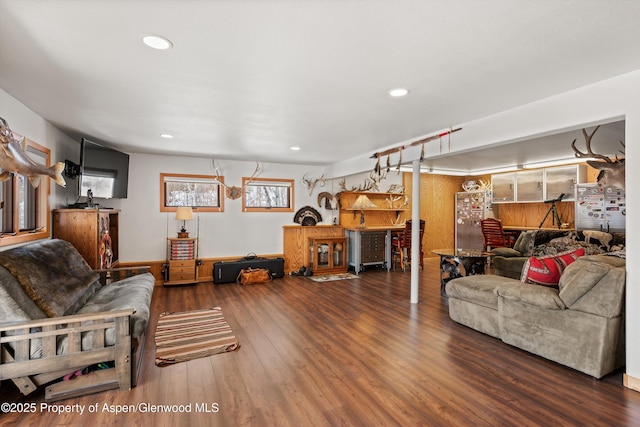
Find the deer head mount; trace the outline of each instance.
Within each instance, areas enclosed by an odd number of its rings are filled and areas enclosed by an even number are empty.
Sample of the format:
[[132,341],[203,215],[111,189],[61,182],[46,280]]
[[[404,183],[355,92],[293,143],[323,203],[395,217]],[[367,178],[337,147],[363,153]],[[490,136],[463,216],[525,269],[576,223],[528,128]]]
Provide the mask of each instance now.
[[319,183],[322,184],[319,186],[324,187],[326,184],[326,180],[324,174],[319,178],[313,179],[306,178],[308,174],[305,174],[302,179],[303,184],[304,184],[308,191],[309,196],[311,196],[316,185]]
[[254,178],[256,177],[260,170],[260,164],[256,161],[256,168],[250,178],[246,181],[244,186],[240,187],[234,186],[227,186],[219,179],[220,175],[218,168],[214,165],[215,170],[216,174],[215,178],[217,179],[219,184],[225,189],[225,194],[227,198],[234,200],[238,199],[242,196],[243,192],[247,185],[251,184]]
[[[585,153],[578,150],[575,145],[576,139],[570,144],[577,158],[591,158],[602,159],[602,161],[591,160],[587,160],[587,164],[596,169],[600,170],[597,180],[598,184],[602,186],[614,186],[623,189],[625,188],[625,158],[618,158],[617,153],[614,161],[610,157],[600,154],[594,153],[591,148],[591,139],[600,126],[597,126],[591,134],[588,134],[585,129],[581,129],[585,139],[587,152]],[[620,140],[620,143],[624,148],[625,144]],[[619,150],[623,155],[625,151]]]

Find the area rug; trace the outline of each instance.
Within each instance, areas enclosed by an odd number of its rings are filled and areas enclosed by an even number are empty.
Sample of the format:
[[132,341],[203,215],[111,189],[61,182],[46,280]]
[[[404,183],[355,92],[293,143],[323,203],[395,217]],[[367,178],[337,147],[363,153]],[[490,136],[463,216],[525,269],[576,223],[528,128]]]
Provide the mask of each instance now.
[[240,345],[222,314],[220,307],[184,312],[162,313],[159,318],[155,334],[156,358],[156,366],[164,366],[230,351],[236,350]]
[[345,280],[358,278],[360,277],[356,275],[351,273],[339,273],[335,274],[330,274],[314,276],[308,276],[308,278],[314,281],[319,282],[335,281],[340,280]]

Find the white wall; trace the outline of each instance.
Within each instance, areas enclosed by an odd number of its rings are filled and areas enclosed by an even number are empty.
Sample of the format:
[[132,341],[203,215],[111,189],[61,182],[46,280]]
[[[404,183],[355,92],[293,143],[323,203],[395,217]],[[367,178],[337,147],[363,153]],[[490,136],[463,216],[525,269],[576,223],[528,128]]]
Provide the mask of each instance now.
[[[640,169],[634,167],[640,160],[640,101],[640,70],[471,122],[456,124],[464,129],[452,136],[452,151],[464,151],[488,145],[521,140],[563,130],[575,129],[597,122],[623,118],[626,122],[626,144],[627,184],[631,189],[640,182]],[[121,257],[124,261],[155,260],[164,258],[164,239],[178,227],[159,210],[159,172],[194,173],[211,173],[210,159],[202,159],[139,155],[132,155],[129,198],[113,205],[122,209],[121,232]],[[282,252],[281,226],[292,222],[293,214],[248,214],[240,212],[241,201],[226,200],[224,214],[211,214],[201,217],[200,235],[203,240],[200,248],[202,257],[240,255],[250,252]],[[14,130],[52,149],[52,159],[77,158],[77,148],[59,132],[21,104],[0,90],[0,115],[7,120]],[[636,301],[640,302],[640,269],[630,262],[627,268],[627,375],[640,379],[640,340],[636,339],[640,325],[640,312],[633,309]],[[296,210],[305,205],[317,206],[317,189],[311,198],[300,185],[300,179],[306,172],[323,172],[318,168],[278,165],[266,165],[262,177],[296,178]],[[629,260],[638,260],[640,255],[640,227],[636,227],[632,220],[640,217],[640,192],[627,191],[627,251]],[[361,156],[340,162],[326,169],[328,177],[341,177],[369,171],[375,165],[368,152]],[[242,176],[252,173],[254,164],[247,162],[220,162],[219,166],[229,185],[240,185]],[[54,207],[63,205],[66,193],[52,185]],[[419,157],[419,148],[403,152],[404,161],[409,162]],[[434,156],[438,144],[426,144],[427,156]]]

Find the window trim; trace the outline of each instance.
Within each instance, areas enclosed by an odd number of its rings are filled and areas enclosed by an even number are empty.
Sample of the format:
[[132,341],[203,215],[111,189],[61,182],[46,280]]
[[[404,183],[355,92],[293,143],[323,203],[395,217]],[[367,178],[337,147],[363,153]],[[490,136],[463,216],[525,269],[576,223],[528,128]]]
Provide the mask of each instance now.
[[[51,223],[50,206],[49,204],[51,180],[47,176],[42,176],[40,183],[36,191],[36,228],[32,230],[19,230],[19,221],[16,207],[18,203],[17,181],[13,175],[10,179],[13,181],[13,195],[10,207],[5,200],[5,205],[3,209],[9,209],[13,208],[14,214],[12,219],[13,225],[13,230],[12,234],[0,235],[0,247],[12,245],[39,240],[50,238]],[[40,152],[46,159],[46,167],[51,167],[51,150],[27,138],[24,139],[30,148]],[[21,139],[22,135],[12,132],[16,139]]]
[[224,188],[224,177],[212,175],[188,174],[164,173],[160,173],[160,212],[176,212],[177,208],[176,206],[166,206],[165,193],[164,185],[167,178],[187,179],[200,180],[205,179],[219,182],[218,189],[219,193],[218,195],[220,206],[216,207],[192,206],[193,210],[199,212],[224,212],[224,201],[225,197]]
[[[242,188],[244,189],[242,197],[242,212],[294,212],[295,181],[292,179],[268,178],[260,178],[242,177]],[[289,196],[290,206],[286,208],[278,207],[269,208],[265,207],[246,207],[246,188],[253,183],[271,183],[278,184],[287,183],[289,188],[290,193]]]

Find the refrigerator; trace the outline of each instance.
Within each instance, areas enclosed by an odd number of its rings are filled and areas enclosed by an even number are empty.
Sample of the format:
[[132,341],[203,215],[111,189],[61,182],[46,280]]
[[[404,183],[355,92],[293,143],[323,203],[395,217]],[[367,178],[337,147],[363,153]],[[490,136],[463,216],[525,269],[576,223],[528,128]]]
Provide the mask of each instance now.
[[577,184],[576,189],[575,220],[575,226],[576,230],[595,230],[607,232],[625,232],[626,226],[626,208],[625,191],[616,187],[606,186],[599,186],[596,184]]
[[494,214],[491,201],[491,191],[480,191],[478,192],[458,192],[455,196],[455,248],[459,250],[462,249],[483,250],[484,246],[484,241],[480,221],[486,218],[494,217]]

